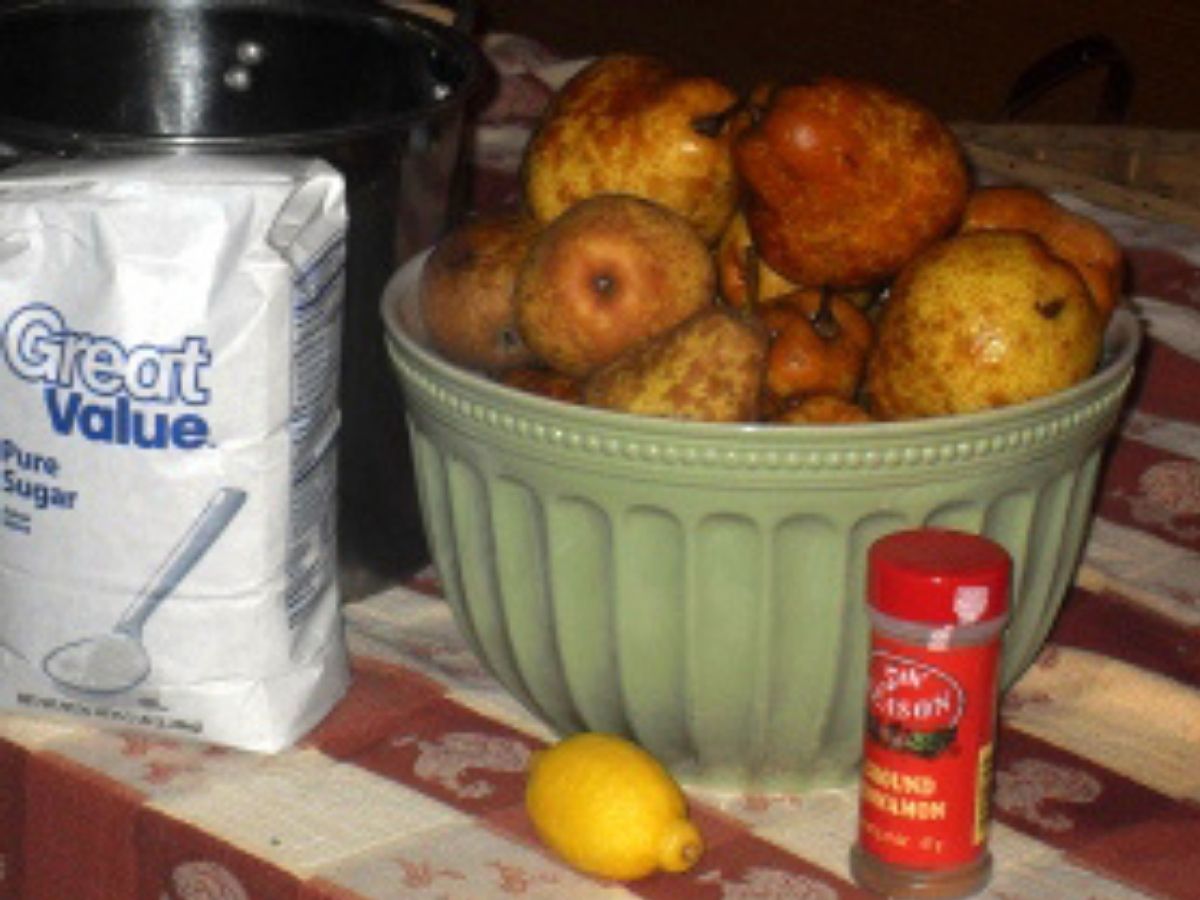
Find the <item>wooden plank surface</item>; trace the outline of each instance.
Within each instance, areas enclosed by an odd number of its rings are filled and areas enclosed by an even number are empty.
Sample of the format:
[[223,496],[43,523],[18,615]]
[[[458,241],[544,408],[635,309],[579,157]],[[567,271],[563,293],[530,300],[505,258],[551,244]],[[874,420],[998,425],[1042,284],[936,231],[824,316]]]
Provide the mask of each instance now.
[[975,166],[1049,189],[1068,191],[1103,205],[1155,220],[1175,222],[1200,228],[1200,133],[1088,126],[1027,126],[960,123],[954,126]]

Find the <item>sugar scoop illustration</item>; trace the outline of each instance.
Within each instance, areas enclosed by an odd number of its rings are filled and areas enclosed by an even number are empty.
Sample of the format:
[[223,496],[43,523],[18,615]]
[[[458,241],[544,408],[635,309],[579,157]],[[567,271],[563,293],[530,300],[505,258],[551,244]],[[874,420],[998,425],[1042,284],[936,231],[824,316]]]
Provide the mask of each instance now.
[[242,507],[246,499],[246,492],[235,488],[223,487],[216,492],[118,620],[110,633],[88,636],[62,645],[47,654],[42,663],[43,670],[59,686],[68,691],[96,696],[114,695],[129,691],[143,682],[151,671],[151,660],[143,645],[142,634],[146,622],[216,542]]

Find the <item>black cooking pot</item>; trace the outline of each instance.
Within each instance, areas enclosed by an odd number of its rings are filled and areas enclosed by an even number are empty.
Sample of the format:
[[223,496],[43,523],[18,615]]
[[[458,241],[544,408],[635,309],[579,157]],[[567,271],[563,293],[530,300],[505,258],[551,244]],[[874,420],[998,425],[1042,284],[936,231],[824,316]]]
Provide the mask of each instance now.
[[[423,560],[425,552],[400,395],[387,368],[377,308],[382,288],[395,265],[438,238],[462,210],[464,120],[484,81],[485,60],[463,31],[369,0],[34,0],[0,8],[0,139],[10,160],[36,155],[105,156],[144,153],[295,153],[325,158],[346,175],[350,216],[344,349],[339,521],[344,593],[354,597]],[[459,4],[458,22],[469,19],[473,8]]]

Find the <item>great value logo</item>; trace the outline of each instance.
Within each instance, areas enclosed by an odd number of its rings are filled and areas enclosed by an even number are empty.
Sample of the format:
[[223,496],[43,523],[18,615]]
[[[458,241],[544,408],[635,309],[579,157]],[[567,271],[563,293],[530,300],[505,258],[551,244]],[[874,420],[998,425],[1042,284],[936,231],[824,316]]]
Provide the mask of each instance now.
[[65,436],[76,435],[89,441],[148,449],[196,449],[209,443],[209,422],[197,411],[208,405],[211,392],[205,381],[213,359],[204,337],[186,336],[174,345],[137,344],[129,347],[115,337],[72,330],[58,309],[46,304],[32,304],[14,311],[3,327],[3,355],[8,368],[24,382],[41,386],[47,418],[54,431]]

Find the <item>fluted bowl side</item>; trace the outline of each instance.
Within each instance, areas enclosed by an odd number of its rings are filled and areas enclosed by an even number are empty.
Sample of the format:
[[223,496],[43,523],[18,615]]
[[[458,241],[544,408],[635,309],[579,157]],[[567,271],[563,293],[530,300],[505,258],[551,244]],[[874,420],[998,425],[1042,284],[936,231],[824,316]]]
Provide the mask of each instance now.
[[1052,397],[985,413],[898,423],[826,426],[700,424],[612,413],[525,394],[445,362],[426,347],[414,303],[419,257],[394,276],[382,305],[391,360],[405,393],[422,514],[432,554],[460,628],[479,657],[515,696],[558,731],[603,730],[630,735],[687,781],[735,788],[800,789],[850,779],[861,753],[868,627],[863,600],[866,550],[878,537],[902,528],[931,524],[982,533],[1004,545],[1014,559],[1013,612],[1005,639],[1002,680],[1008,686],[1032,663],[1072,580],[1085,537],[1103,448],[1132,377],[1141,332],[1133,314],[1121,310],[1110,325],[1103,364],[1090,380]]

